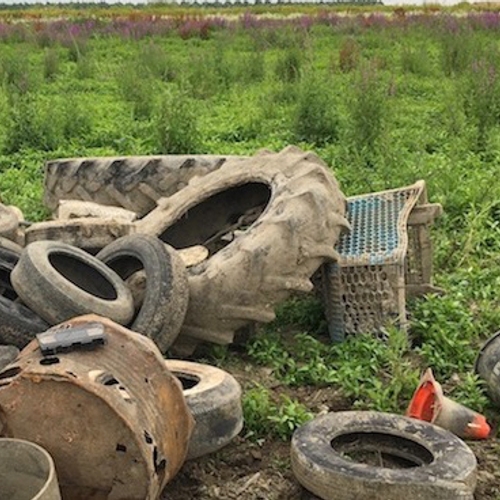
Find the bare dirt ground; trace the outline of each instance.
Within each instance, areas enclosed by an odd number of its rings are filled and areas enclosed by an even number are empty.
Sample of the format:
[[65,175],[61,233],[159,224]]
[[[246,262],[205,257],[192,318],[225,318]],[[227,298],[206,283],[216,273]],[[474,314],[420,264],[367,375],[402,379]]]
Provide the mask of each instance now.
[[[289,442],[268,439],[258,444],[244,438],[245,429],[240,436],[225,448],[214,454],[186,463],[173,481],[165,488],[162,499],[169,500],[312,500],[317,498],[306,491],[295,480],[290,468],[290,449]],[[239,380],[243,387],[248,387],[252,381],[266,381],[266,385],[272,388],[276,394],[285,393],[299,400],[315,411],[337,411],[350,409],[351,401],[341,397],[334,388],[301,387],[293,389],[281,386],[269,376],[269,371],[264,368],[259,368],[241,365],[225,367]],[[476,455],[478,462],[478,482],[475,496],[475,500],[500,500],[500,439],[491,438],[486,441],[468,443]]]

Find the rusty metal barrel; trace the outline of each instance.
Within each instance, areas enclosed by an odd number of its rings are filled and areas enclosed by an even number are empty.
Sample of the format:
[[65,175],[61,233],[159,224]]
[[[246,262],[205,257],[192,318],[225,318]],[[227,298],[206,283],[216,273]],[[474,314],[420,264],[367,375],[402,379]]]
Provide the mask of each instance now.
[[65,500],[148,500],[157,499],[166,483],[174,476],[184,462],[194,422],[184,399],[180,383],[166,368],[160,352],[152,341],[107,319],[92,315],[86,315],[68,321],[55,328],[64,328],[99,324],[103,325],[107,343],[92,350],[75,350],[43,356],[37,340],[32,341],[20,354],[17,360],[0,372],[0,435],[28,440],[37,443],[48,451],[54,459],[62,495]]

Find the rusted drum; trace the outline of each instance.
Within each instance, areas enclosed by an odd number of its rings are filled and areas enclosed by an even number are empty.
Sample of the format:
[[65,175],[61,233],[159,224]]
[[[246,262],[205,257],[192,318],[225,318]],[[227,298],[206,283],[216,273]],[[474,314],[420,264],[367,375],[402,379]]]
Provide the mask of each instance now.
[[1,438],[0,443],[0,498],[12,500],[61,500],[54,463],[48,452],[36,444],[26,441],[17,439]]
[[55,463],[62,495],[65,500],[149,500],[158,498],[164,486],[176,473],[184,461],[194,421],[185,402],[180,383],[166,368],[160,352],[150,339],[126,329],[107,319],[94,315],[85,315],[60,324],[59,329],[83,325],[91,329],[103,324],[107,342],[90,350],[75,350],[43,356],[36,340],[31,342],[20,354],[17,360],[0,372],[0,435],[25,439],[41,445],[52,455]]

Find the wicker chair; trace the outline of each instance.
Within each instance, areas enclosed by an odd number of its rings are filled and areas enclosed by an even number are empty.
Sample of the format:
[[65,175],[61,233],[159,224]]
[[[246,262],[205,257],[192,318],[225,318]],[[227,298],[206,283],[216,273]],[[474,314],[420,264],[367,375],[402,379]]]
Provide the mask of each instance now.
[[364,332],[377,333],[390,322],[403,329],[407,328],[406,297],[429,293],[441,293],[442,289],[432,286],[432,250],[429,229],[435,218],[442,214],[441,204],[428,204],[425,182],[421,180],[411,186],[348,198],[348,219],[351,225],[351,231],[342,235],[336,247],[338,259],[322,266],[323,295],[330,336],[336,342],[342,341],[346,335]]

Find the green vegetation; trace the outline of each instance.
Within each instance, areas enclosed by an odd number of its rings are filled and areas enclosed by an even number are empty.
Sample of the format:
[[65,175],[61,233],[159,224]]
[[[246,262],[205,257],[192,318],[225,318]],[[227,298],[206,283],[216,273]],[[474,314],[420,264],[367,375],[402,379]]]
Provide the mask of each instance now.
[[[0,64],[0,196],[4,203],[19,205],[30,221],[47,217],[42,205],[43,161],[60,157],[173,153],[251,154],[263,147],[278,150],[291,143],[315,150],[332,168],[346,195],[397,187],[425,178],[431,200],[442,203],[446,214],[432,231],[435,245],[435,280],[448,294],[421,299],[408,305],[411,320],[410,337],[389,328],[385,342],[364,334],[334,347],[328,342],[319,304],[313,297],[294,298],[282,306],[277,320],[249,341],[238,355],[253,366],[265,366],[285,390],[300,386],[337,387],[353,406],[402,412],[423,370],[430,365],[440,382],[451,387],[450,395],[480,411],[489,411],[482,385],[471,373],[475,356],[482,342],[498,328],[500,317],[497,293],[500,282],[500,185],[498,178],[500,157],[499,14],[493,10],[456,17],[423,10],[416,15],[398,11],[369,9],[373,16],[336,16],[335,11],[301,7],[302,17],[278,21],[255,17],[264,7],[233,12],[242,16],[232,24],[221,18],[188,18],[185,7],[178,19],[154,21],[151,14],[162,12],[160,5],[140,15],[134,10],[116,20],[112,9],[104,10],[92,20],[85,19],[83,11],[73,17],[74,24],[3,25]],[[314,410],[290,397],[277,397],[273,389],[264,385],[248,388],[244,401],[248,433],[256,437],[273,436],[285,437]],[[233,361],[234,351],[217,349],[216,356],[222,364]],[[275,12],[290,13],[292,7],[280,6]],[[37,18],[37,10],[28,10],[27,18]],[[23,17],[17,10],[4,16]]]

